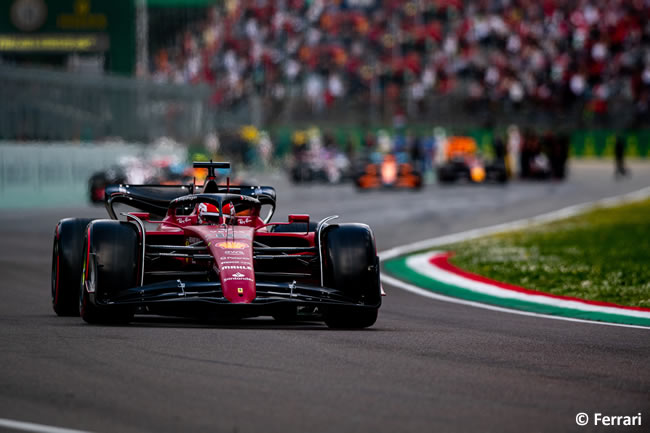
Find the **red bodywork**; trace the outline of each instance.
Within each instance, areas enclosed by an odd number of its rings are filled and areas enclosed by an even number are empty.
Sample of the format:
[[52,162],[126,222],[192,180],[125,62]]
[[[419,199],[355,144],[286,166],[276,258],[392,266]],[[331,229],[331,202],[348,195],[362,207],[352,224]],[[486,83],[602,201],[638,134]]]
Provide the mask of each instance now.
[[248,226],[228,226],[224,227],[214,226],[190,226],[185,228],[186,232],[203,240],[208,247],[215,260],[215,266],[221,280],[224,297],[233,303],[250,303],[256,298],[255,277],[253,265],[253,240],[255,228]]
[[[179,238],[174,244],[187,245],[202,241],[209,251],[212,260],[199,260],[184,258],[175,258],[176,264],[182,268],[190,268],[211,266],[220,279],[222,292],[225,298],[232,303],[251,303],[256,297],[255,267],[253,249],[254,239],[263,240],[270,237],[294,238],[293,243],[312,247],[316,244],[314,232],[294,233],[274,233],[269,231],[267,227],[304,221],[306,229],[309,223],[309,215],[289,215],[289,223],[265,224],[259,216],[259,209],[248,210],[248,215],[234,215],[221,217],[228,220],[226,224],[221,221],[214,223],[202,223],[199,215],[194,212],[189,215],[176,215],[176,209],[170,209],[166,217],[161,221],[151,221],[149,213],[133,212],[128,216],[139,218],[152,229],[146,229],[147,244],[158,244],[157,237],[165,240],[159,244],[170,243],[170,235]],[[306,259],[314,257],[314,253],[297,253],[296,255],[305,255]]]
[[[381,302],[379,263],[373,233],[367,225],[358,223],[330,224],[335,215],[311,223],[308,215],[289,215],[287,223],[270,223],[276,207],[276,191],[270,186],[216,184],[215,170],[230,168],[229,162],[194,162],[193,167],[208,169],[208,175],[200,191],[195,184],[174,186],[113,184],[107,186],[105,204],[111,220],[96,220],[87,225],[82,298],[81,315],[88,323],[102,323],[106,320],[128,321],[137,313],[205,319],[268,316],[285,321],[309,318],[323,319],[330,328],[365,328],[375,323]],[[56,301],[57,281],[53,278],[53,297]],[[59,273],[55,262],[52,272]],[[136,210],[128,213],[124,207]]]

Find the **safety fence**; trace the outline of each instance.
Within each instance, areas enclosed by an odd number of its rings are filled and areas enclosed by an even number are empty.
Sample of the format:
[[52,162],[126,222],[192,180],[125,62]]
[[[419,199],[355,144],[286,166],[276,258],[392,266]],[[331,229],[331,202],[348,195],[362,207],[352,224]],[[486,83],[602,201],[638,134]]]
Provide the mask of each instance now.
[[[299,90],[300,84],[281,102],[261,93],[224,105],[216,100],[215,90],[204,84],[164,84],[142,79],[102,74],[83,74],[0,64],[0,140],[22,140],[65,141],[69,140],[96,141],[116,137],[131,142],[150,142],[163,136],[189,144],[203,143],[207,135],[214,132],[233,131],[244,125],[253,125],[266,129],[280,130],[303,128],[314,125],[326,130],[391,128],[397,125],[412,125],[417,129],[440,126],[458,131],[504,129],[513,124],[525,129],[571,134],[576,130],[606,128],[610,131],[622,131],[635,124],[633,111],[625,100],[611,101],[610,114],[604,117],[587,116],[584,106],[579,104],[559,110],[546,110],[524,105],[518,107],[470,101],[462,91],[447,95],[431,95],[410,112],[401,113],[381,95],[375,100],[349,98],[335,103],[322,112],[306,103]],[[596,138],[594,142],[596,156],[601,138]],[[638,142],[640,147],[646,138],[640,136]],[[590,148],[588,143],[583,146],[588,154]],[[413,105],[402,101],[406,107]]]
[[214,113],[207,109],[208,92],[204,86],[176,85],[159,85],[151,81],[117,76],[79,74],[39,69],[0,65],[0,126],[0,139],[57,141],[74,140],[90,141],[104,140],[108,137],[119,137],[125,141],[148,142],[160,137],[173,137],[179,140],[191,140],[203,138],[207,132],[214,129],[213,121]]
[[25,143],[0,143],[0,209],[5,209],[46,204],[64,206],[77,205],[87,202],[87,184],[92,173],[109,167],[125,156],[140,156],[143,150],[143,146],[118,143],[111,143],[100,145],[88,145],[60,142],[23,144]]

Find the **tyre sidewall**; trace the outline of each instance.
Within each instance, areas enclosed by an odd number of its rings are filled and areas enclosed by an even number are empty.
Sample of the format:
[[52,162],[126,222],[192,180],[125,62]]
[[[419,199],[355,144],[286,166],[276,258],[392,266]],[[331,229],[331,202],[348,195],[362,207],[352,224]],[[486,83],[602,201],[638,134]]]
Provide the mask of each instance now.
[[53,309],[59,315],[79,315],[77,296],[83,261],[83,245],[86,228],[93,219],[87,218],[67,218],[62,220],[57,224],[54,236],[52,260],[52,281],[51,294]]
[[[132,223],[110,220],[97,220],[88,226],[85,243],[84,277],[80,286],[79,299],[81,315],[84,320],[90,323],[126,322],[134,313],[128,308],[117,306],[109,306],[105,304],[119,292],[138,285],[139,234],[136,227]],[[94,285],[94,293],[89,293],[88,284]]]
[[323,237],[324,249],[324,275],[325,285],[342,291],[356,302],[362,303],[366,305],[379,305],[381,298],[380,293],[378,259],[376,254],[375,241],[372,232],[368,226],[363,224],[340,224],[326,227]]

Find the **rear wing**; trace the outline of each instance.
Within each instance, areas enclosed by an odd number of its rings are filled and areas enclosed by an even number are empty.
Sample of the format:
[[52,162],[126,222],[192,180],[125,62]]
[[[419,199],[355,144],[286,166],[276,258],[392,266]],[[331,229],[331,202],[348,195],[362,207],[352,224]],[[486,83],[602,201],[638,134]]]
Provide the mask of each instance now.
[[226,185],[219,185],[216,181],[215,170],[220,169],[230,170],[231,166],[230,162],[202,162],[194,161],[193,168],[208,168],[208,175],[203,186],[198,188],[194,183],[187,185],[139,185],[117,184],[107,185],[105,191],[105,204],[111,219],[118,219],[113,207],[116,203],[122,203],[127,205],[158,216],[164,216],[173,200],[183,196],[200,193],[213,193],[222,194],[226,193],[243,195],[257,199],[263,205],[270,205],[271,209],[264,222],[268,222],[274,213],[276,205],[276,190],[270,186],[259,186],[243,185],[231,186],[228,176]]
[[[194,184],[184,185],[145,185],[111,184],[106,186],[105,193],[105,205],[108,213],[112,219],[118,219],[113,207],[115,204],[122,203],[127,205],[155,215],[162,216],[166,214],[171,202],[180,197],[201,192]],[[262,205],[268,205],[272,206],[271,213],[266,217],[270,220],[276,205],[276,190],[270,186],[260,186],[240,185],[236,186],[216,185],[217,190],[212,192],[238,194],[258,199]]]
[[230,162],[215,162],[211,161],[209,162],[205,162],[193,161],[193,168],[208,168],[208,178],[215,178],[215,169],[223,169],[230,170],[231,166]]
[[475,139],[471,137],[457,136],[452,136],[447,140],[446,147],[446,155],[445,155],[448,160],[455,156],[459,156],[472,155],[476,154],[478,149],[477,144]]

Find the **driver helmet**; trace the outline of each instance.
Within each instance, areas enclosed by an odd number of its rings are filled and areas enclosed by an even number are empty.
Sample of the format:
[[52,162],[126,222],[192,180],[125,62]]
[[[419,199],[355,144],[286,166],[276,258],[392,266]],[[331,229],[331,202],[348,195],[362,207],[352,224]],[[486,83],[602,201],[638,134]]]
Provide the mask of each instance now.
[[202,202],[197,204],[196,210],[198,215],[198,224],[207,224],[209,221],[206,214],[218,214],[219,211],[217,206],[210,203]]
[[[217,206],[211,203],[203,202],[197,203],[197,208],[198,220],[199,224],[207,224],[211,222],[215,222],[214,215],[219,215],[219,210]],[[223,206],[223,215],[230,215],[233,208],[229,203]],[[211,220],[210,216],[214,217]]]

